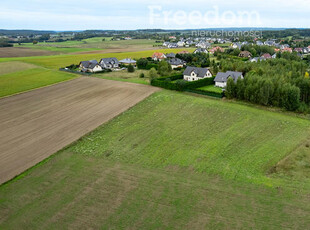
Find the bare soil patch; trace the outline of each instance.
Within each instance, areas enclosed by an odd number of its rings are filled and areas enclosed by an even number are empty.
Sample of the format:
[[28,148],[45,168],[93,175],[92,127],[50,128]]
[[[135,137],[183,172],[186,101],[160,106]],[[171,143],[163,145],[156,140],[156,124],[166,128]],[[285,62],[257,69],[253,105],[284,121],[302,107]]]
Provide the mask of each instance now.
[[6,98],[0,99],[0,184],[10,179],[43,160],[71,143],[97,127],[123,112],[159,89],[153,88],[155,87],[122,82],[118,82],[95,78],[82,77],[77,79]]

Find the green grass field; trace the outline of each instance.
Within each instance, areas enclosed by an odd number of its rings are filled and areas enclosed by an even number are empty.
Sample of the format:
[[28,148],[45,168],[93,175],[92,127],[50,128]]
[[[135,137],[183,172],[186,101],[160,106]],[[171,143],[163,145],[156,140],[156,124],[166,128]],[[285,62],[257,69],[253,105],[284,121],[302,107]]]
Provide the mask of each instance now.
[[[145,84],[149,85],[150,83],[148,75],[149,70],[141,70],[135,69],[135,72],[129,74],[127,70],[117,71],[101,74],[97,74],[92,76],[98,77],[104,79],[112,80],[129,82],[141,84]],[[140,74],[143,73],[144,73],[145,77],[144,78],[140,78]]]
[[[202,97],[196,97],[176,92],[164,90],[153,95],[126,112],[96,130],[13,181],[0,187],[0,229],[30,229],[77,228],[84,226],[96,229],[179,229],[308,229],[310,225],[310,212],[309,201],[310,181],[309,175],[299,167],[297,178],[292,172],[297,168],[284,166],[303,163],[303,167],[309,168],[309,120],[259,109],[236,103]],[[290,163],[277,165],[283,158],[293,155],[292,159],[287,158]],[[278,170],[273,170],[278,165]]]
[[[0,97],[6,96],[26,91],[57,83],[75,78],[78,76],[73,74],[52,70],[46,69],[38,67],[33,67],[28,69],[22,70],[0,75]],[[19,65],[19,63],[11,62],[13,63],[4,63],[8,65],[13,65],[15,64]]]
[[[58,69],[72,64],[77,64],[84,60],[90,60],[97,59],[98,61],[102,58],[111,57],[115,57],[120,60],[126,58],[134,58],[149,57],[155,52],[162,52],[166,53],[171,52],[179,52],[185,49],[164,49],[162,50],[153,50],[133,52],[113,53],[99,54],[101,53],[90,54],[68,55],[45,56],[33,57],[4,58],[0,58],[0,79],[1,77],[0,86],[1,91],[0,93],[0,97],[14,94],[36,88],[46,86],[77,77],[80,75],[71,74],[63,72],[59,72]],[[139,78],[140,70],[132,74],[121,71],[122,72],[117,72],[99,75],[95,76],[111,80],[126,81],[135,83],[146,84],[149,82],[147,78],[143,79]]]
[[[73,64],[77,64],[81,61],[88,60],[93,60],[95,59],[99,61],[101,58],[114,57],[118,58],[120,60],[126,58],[137,58],[135,59],[152,56],[154,52],[158,52],[167,53],[174,52],[176,53],[186,49],[157,49],[158,50],[151,50],[132,52],[110,53],[103,53],[105,54],[98,53],[90,54],[68,55],[62,55],[33,57],[11,58],[0,58],[0,63],[3,62],[16,61],[20,61],[52,69],[57,69]],[[190,51],[194,51],[194,49],[187,49],[186,50]]]
[[31,64],[15,61],[17,62],[12,62],[0,63],[0,76],[4,74],[7,74],[19,71],[28,70],[26,69],[36,68],[36,66]]
[[214,85],[211,85],[207,86],[199,88],[198,89],[209,92],[222,93],[222,89],[218,87],[215,87]]
[[[41,42],[37,44],[29,43],[24,43],[20,45],[15,45],[15,47],[24,47],[34,49],[39,49],[58,52],[64,53],[68,53],[88,51],[92,51],[106,49],[112,50],[115,49],[137,49],[135,50],[144,49],[152,49],[153,45],[158,45],[158,43],[155,43],[155,40],[141,39],[113,41],[109,38],[99,37],[84,39],[80,41],[76,41],[54,42]],[[101,40],[105,39],[105,41]]]
[[291,153],[300,143],[305,145],[309,142],[310,134],[310,128],[308,120],[294,118],[280,114],[257,109],[237,104],[223,102],[223,101],[190,96],[171,92],[166,91],[156,94],[108,124],[97,130],[72,147],[72,151],[78,153],[105,157],[109,152],[109,159],[113,159],[127,163],[137,163],[147,167],[157,168],[174,167],[191,167],[194,171],[216,175],[220,175],[226,178],[244,180],[257,183],[263,183],[267,185],[273,185],[273,180],[266,175],[272,167],[283,158]]

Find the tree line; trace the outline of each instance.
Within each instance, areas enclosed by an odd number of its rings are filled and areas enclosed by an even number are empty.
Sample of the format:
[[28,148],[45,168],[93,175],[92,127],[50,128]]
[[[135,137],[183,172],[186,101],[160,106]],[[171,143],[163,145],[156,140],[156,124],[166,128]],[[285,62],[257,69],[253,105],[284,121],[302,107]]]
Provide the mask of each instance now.
[[243,72],[245,78],[242,80],[240,79],[236,82],[230,78],[227,83],[226,91],[225,93],[228,98],[233,98],[263,105],[275,106],[284,108],[289,111],[310,112],[310,82],[309,73],[307,72],[308,66],[306,63],[299,61],[293,61],[284,59],[274,59],[257,63],[243,62],[239,60],[221,60],[220,64],[220,68],[223,72],[229,70]]

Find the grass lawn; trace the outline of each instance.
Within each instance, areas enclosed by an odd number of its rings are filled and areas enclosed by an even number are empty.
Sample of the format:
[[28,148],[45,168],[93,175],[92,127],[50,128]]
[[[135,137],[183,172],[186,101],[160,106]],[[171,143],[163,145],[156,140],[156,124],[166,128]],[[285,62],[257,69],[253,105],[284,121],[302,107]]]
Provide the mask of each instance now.
[[0,75],[0,97],[6,96],[22,92],[41,87],[57,83],[71,79],[72,79],[78,76],[73,74],[57,71],[45,69],[43,68],[37,67],[33,68],[24,70]]
[[[135,72],[131,73],[130,73],[126,70],[110,72],[109,73],[99,74],[92,75],[92,76],[110,80],[123,81],[130,82],[134,83],[145,84],[149,85],[150,83],[148,75],[149,70],[140,70],[136,69]],[[144,78],[140,78],[140,74],[143,73],[144,73],[145,77]]]
[[208,92],[222,93],[222,89],[218,87],[215,87],[215,85],[208,85],[210,86],[205,86],[197,89],[202,90]]
[[22,62],[8,62],[4,63],[0,63],[0,76],[4,74],[6,74],[15,72],[29,69],[34,68],[38,67],[37,66],[30,64]]
[[180,167],[189,167],[198,172],[208,173],[214,175],[222,175],[223,177],[273,185],[273,181],[266,175],[274,165],[294,150],[297,146],[309,144],[310,130],[309,121],[237,104],[228,103],[217,100],[189,96],[179,93],[164,91],[152,96],[108,124],[100,128],[74,145],[70,150],[76,153],[106,157],[128,163],[137,163],[151,168]]
[[190,171],[178,171],[172,168],[165,170],[140,168],[139,165],[119,163],[102,157],[88,156],[65,151],[55,155],[52,159],[32,170],[24,178],[4,186],[0,187],[0,229],[80,229],[86,226],[90,229],[249,229],[306,229],[310,228],[308,198],[302,194],[294,195],[289,191],[266,188],[261,186],[221,179],[203,174],[196,174]]
[[309,155],[309,149],[306,145],[310,143],[309,134],[310,128],[308,120],[224,101],[186,95],[181,93],[164,90],[155,94],[42,163],[11,182],[0,187],[0,229],[33,229],[76,228],[85,227],[97,229],[185,229],[310,229],[309,193],[310,189],[309,175],[299,172],[300,176],[297,180],[290,172],[292,168],[270,174],[270,170],[281,160],[292,153],[298,155],[299,161],[309,165],[304,155]]

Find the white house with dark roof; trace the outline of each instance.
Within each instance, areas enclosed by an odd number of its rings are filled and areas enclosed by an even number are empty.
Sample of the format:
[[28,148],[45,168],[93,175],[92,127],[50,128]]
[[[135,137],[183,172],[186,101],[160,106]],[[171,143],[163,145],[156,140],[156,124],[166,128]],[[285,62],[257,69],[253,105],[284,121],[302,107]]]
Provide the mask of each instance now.
[[181,68],[185,67],[183,66],[186,65],[186,64],[187,63],[182,60],[177,58],[173,58],[168,60],[167,61],[171,66],[172,69]]
[[197,48],[194,52],[194,54],[201,53],[203,53],[208,54],[208,50],[204,48]]
[[226,73],[222,72],[219,72],[216,76],[214,80],[215,84],[215,86],[223,88],[225,88],[227,84],[228,79],[231,78],[232,78],[236,83],[239,78],[243,79],[244,77],[242,72],[228,71]]
[[98,60],[92,60],[88,61],[84,61],[80,62],[79,67],[80,71],[83,72],[99,72],[103,70],[103,69],[99,64],[97,61]]
[[192,67],[188,66],[183,73],[183,79],[187,81],[195,81],[200,80],[206,78],[211,78],[212,76],[212,74],[210,70],[211,69],[205,68]]
[[114,58],[105,58],[101,59],[99,63],[102,68],[107,69],[112,69],[119,68],[119,62],[117,58],[113,57]]

